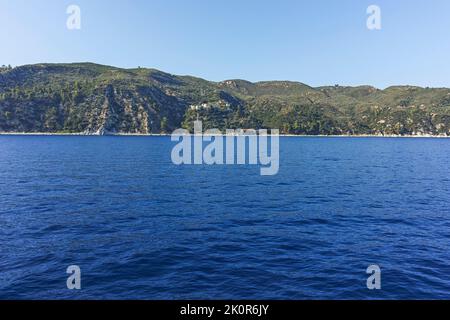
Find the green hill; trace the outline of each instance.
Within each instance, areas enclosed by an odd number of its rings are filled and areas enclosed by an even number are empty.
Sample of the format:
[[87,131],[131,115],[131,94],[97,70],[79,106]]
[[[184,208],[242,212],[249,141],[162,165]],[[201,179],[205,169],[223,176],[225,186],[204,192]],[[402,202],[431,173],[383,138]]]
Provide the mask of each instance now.
[[332,86],[314,88],[302,83],[283,81],[275,81],[254,83],[243,80],[230,80],[217,83],[189,76],[177,76],[152,69],[125,69],[88,63],[69,64],[42,64],[0,68],[0,132],[45,132],[52,133],[63,132],[93,134],[136,133],[142,134],[168,132],[181,127],[192,128],[192,122],[199,117],[204,123],[204,128],[279,128],[282,133],[316,135],[352,134],[401,135],[450,135],[450,88],[424,88],[408,86],[398,86],[380,90],[371,86],[350,87]]

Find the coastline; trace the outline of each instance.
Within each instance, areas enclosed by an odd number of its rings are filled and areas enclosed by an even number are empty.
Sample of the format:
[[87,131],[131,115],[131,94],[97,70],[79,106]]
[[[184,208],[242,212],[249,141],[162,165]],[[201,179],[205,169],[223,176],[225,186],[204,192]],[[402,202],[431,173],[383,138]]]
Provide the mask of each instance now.
[[[122,137],[170,137],[172,134],[149,134],[127,133],[121,133],[101,135],[97,134],[75,133],[56,133],[34,132],[0,132],[0,136],[72,136],[99,137],[103,136]],[[279,137],[285,137],[294,138],[298,137],[307,138],[315,138],[319,137],[324,138],[422,138],[441,139],[450,138],[450,136],[438,135],[372,135],[368,134],[364,135],[304,135],[284,134],[280,134]]]

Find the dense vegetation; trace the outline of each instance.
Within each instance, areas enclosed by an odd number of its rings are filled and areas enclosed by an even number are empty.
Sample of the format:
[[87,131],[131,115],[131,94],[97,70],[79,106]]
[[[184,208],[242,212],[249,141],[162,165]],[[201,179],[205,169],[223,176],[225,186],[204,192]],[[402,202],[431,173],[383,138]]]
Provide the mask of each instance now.
[[231,80],[217,83],[187,76],[176,76],[151,69],[123,69],[87,63],[76,64],[44,64],[23,66],[14,68],[7,66],[0,67],[0,132],[62,132],[94,134],[123,133],[153,133],[170,132],[177,128],[184,127],[190,129],[197,118],[203,120],[205,128],[233,129],[238,128],[278,128],[282,133],[314,135],[361,134],[392,135],[450,135],[450,88],[423,88],[408,86],[392,87],[382,90],[367,86],[353,87],[332,86],[315,88],[299,83],[282,81],[253,83],[241,80]]

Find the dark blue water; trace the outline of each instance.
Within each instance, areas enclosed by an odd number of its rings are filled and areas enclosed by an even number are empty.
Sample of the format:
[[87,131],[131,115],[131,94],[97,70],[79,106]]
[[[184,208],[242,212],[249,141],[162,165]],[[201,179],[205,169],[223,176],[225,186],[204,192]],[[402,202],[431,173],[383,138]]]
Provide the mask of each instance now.
[[[166,137],[42,137],[0,136],[0,299],[299,299],[450,298],[450,139],[320,138],[281,138],[281,166],[278,176],[261,177],[257,166],[174,166],[170,158],[172,143]],[[76,264],[82,268],[82,291],[69,291],[66,287],[66,267]],[[366,269],[373,263],[382,268],[382,290],[370,292],[366,286]]]

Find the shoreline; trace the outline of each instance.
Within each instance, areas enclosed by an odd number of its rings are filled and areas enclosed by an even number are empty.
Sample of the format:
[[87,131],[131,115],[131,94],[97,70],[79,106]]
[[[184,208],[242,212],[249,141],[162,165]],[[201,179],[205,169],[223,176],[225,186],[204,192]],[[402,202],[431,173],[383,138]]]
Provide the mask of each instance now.
[[[100,135],[95,134],[75,133],[55,133],[35,132],[31,133],[23,132],[0,132],[0,136],[72,136],[95,137],[109,136],[114,137],[171,137],[173,134],[133,134],[123,133]],[[293,138],[297,137],[310,138],[315,138],[319,137],[324,138],[391,138],[428,138],[441,139],[450,138],[450,136],[436,135],[304,135],[284,134],[280,134],[279,137],[286,137]],[[222,134],[222,136],[228,136],[223,134]],[[207,134],[202,136],[208,136]]]

